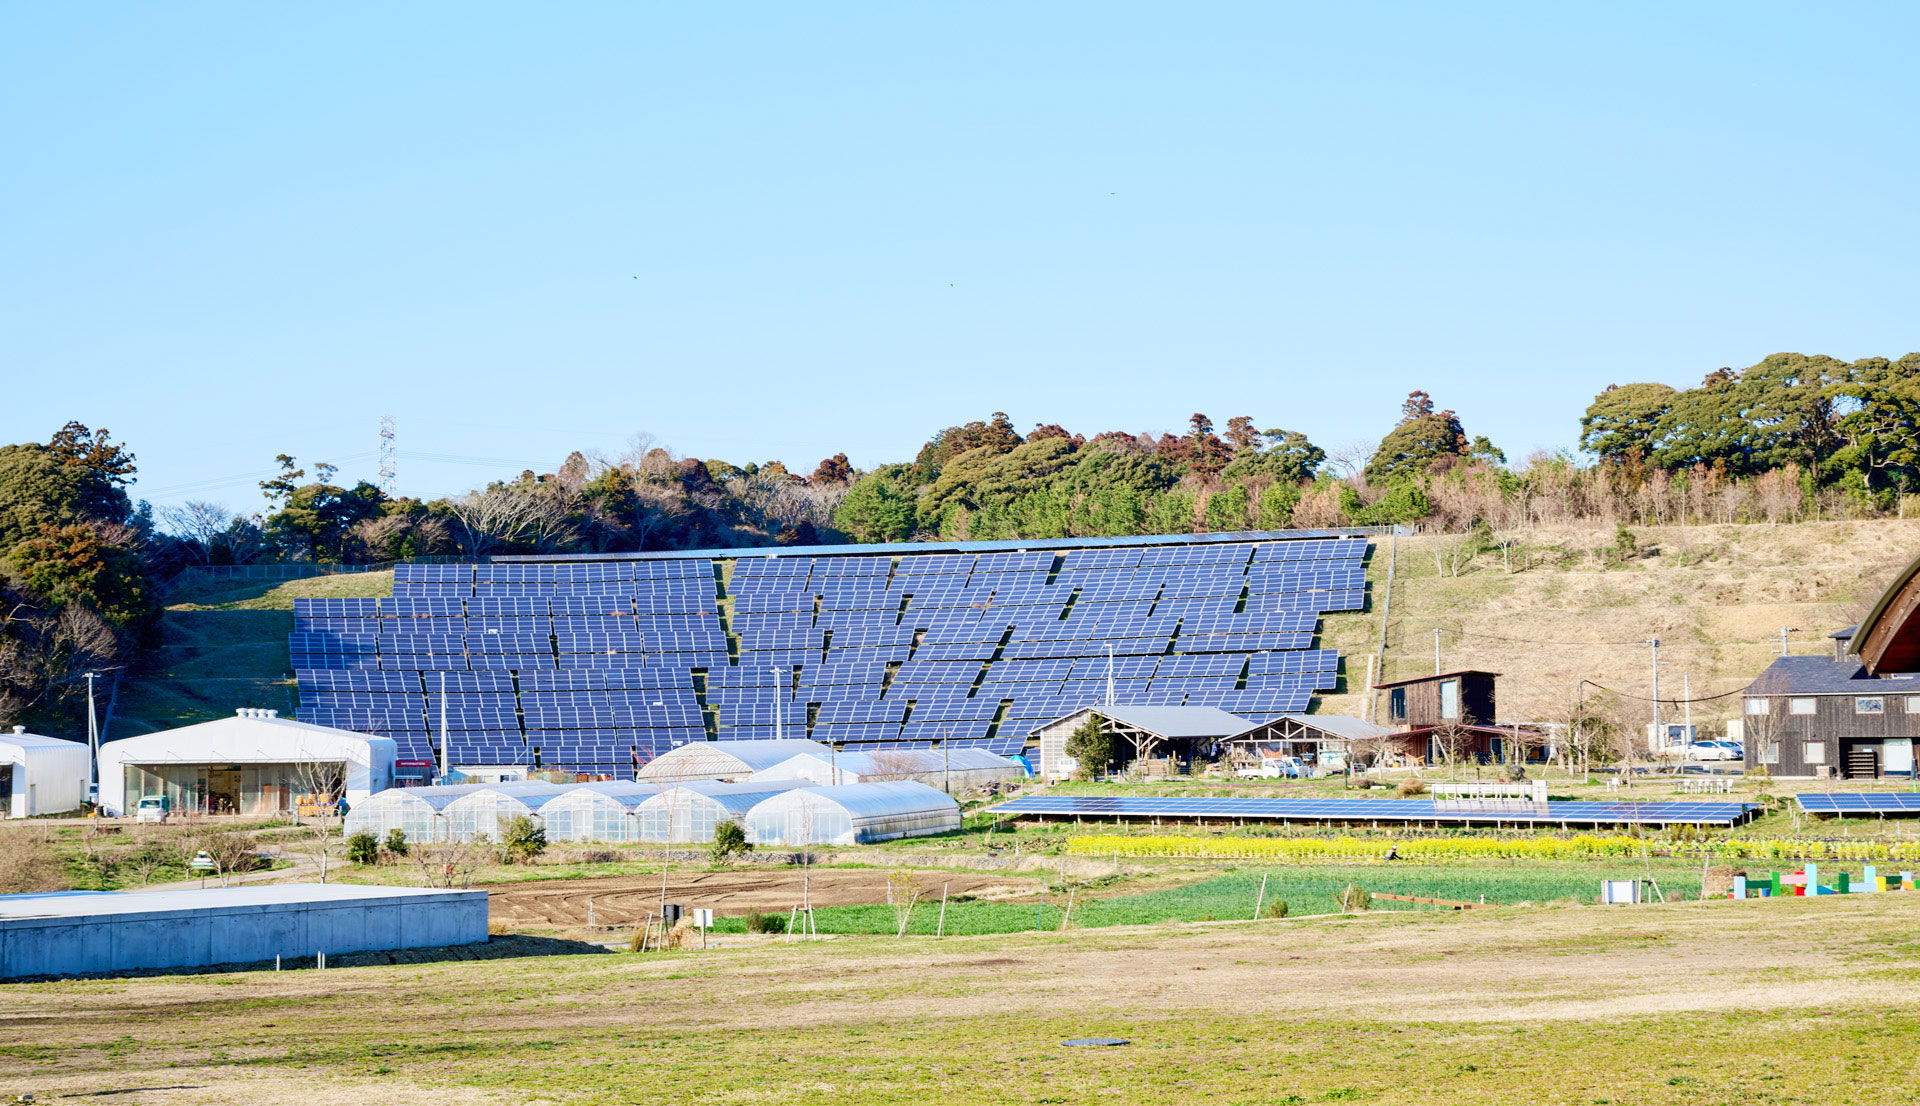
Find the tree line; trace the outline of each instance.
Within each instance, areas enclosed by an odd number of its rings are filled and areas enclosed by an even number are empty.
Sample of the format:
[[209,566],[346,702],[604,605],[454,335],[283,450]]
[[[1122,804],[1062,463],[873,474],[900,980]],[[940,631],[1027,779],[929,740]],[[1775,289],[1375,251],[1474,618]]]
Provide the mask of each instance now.
[[334,466],[281,455],[254,508],[195,501],[157,512],[127,494],[137,474],[135,454],[108,434],[73,421],[42,442],[0,446],[0,720],[12,721],[38,709],[73,710],[86,672],[124,666],[156,625],[162,583],[186,567],[276,561],[365,563],[435,556],[469,558],[508,553],[611,552],[852,542],[1088,537],[1414,523],[1433,530],[1513,532],[1538,527],[1730,523],[1903,514],[1920,478],[1920,354],[1852,361],[1779,353],[1745,369],[1717,368],[1692,390],[1645,382],[1606,387],[1579,419],[1581,453],[1540,451],[1517,462],[1422,390],[1409,394],[1382,440],[1327,450],[1301,433],[1237,414],[1221,424],[1195,412],[1180,433],[1109,430],[1087,435],[1047,422],[1021,433],[1003,412],[938,430],[911,459],[860,471],[840,452],[808,470],[680,456],[645,434],[616,455],[575,451],[553,473],[528,472],[453,496],[427,500],[389,496],[372,483],[339,483]]

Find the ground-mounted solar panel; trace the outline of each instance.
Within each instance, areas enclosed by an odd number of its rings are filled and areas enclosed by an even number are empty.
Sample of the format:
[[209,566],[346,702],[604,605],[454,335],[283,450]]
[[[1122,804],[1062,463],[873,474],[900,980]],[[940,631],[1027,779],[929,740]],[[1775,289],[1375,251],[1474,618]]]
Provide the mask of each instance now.
[[1903,793],[1800,793],[1795,795],[1796,801],[1804,813],[1846,816],[1920,816],[1920,793]]
[[1071,550],[1065,553],[1061,573],[1089,570],[1131,569],[1140,564],[1142,549],[1135,547],[1097,548]]
[[971,554],[943,553],[939,554],[913,554],[901,558],[895,568],[894,576],[896,580],[904,577],[950,575],[956,574],[963,575],[970,574],[974,567],[975,556]]
[[1152,676],[1161,661],[1157,656],[1116,656],[1110,659],[1102,654],[1073,659],[1067,678],[1078,679],[1104,679],[1109,675],[1122,679],[1146,678]]
[[994,552],[978,554],[975,560],[974,573],[976,577],[986,573],[1023,572],[1049,572],[1053,567],[1057,555],[1049,551],[1034,550],[1022,552]]
[[[1101,679],[1080,679],[1063,681],[1059,693],[1064,697],[1107,701],[1108,680]],[[1114,703],[1131,703],[1148,690],[1151,681],[1146,678],[1123,679],[1118,677],[1111,682]]]
[[1207,543],[1190,545],[1169,545],[1145,548],[1142,553],[1141,563],[1143,567],[1160,565],[1177,566],[1212,564],[1246,564],[1250,561],[1254,546],[1232,543]]
[[968,742],[985,740],[992,725],[988,719],[954,719],[942,720],[910,721],[901,728],[900,737],[903,742]]
[[923,642],[910,659],[932,661],[985,661],[997,652],[997,644],[992,642]]
[[890,574],[894,563],[890,556],[843,556],[818,557],[813,560],[812,575],[817,578],[826,577],[885,577]]
[[1621,802],[1521,802],[1505,800],[1302,799],[1051,796],[1018,797],[993,808],[997,814],[1105,819],[1152,818],[1171,820],[1226,821],[1382,822],[1387,823],[1574,825],[1738,825],[1761,808],[1749,803]]

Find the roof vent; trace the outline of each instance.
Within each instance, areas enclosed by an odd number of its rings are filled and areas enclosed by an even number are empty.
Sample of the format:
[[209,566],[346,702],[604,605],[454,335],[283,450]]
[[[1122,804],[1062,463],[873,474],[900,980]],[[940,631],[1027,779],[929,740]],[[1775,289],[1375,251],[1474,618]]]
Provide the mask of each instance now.
[[236,716],[242,718],[250,717],[251,712],[249,708],[236,708]]
[[277,709],[267,709],[262,712],[262,714],[265,718],[272,719],[277,718],[278,714]]
[[12,728],[12,732],[16,734],[23,734],[27,733],[25,725],[14,725]]

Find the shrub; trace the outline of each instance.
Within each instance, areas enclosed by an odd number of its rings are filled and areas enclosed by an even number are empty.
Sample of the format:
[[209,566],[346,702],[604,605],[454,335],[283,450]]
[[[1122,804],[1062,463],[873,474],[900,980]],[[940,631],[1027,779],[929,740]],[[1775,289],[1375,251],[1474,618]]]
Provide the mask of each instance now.
[[1285,900],[1276,899],[1267,903],[1262,912],[1263,917],[1273,919],[1284,918],[1288,916],[1289,906]]
[[1358,912],[1370,909],[1371,901],[1371,894],[1365,890],[1349,883],[1335,898],[1342,912]]
[[369,866],[379,863],[379,839],[372,833],[363,831],[349,836],[346,840],[347,857],[354,864],[360,866]]
[[751,851],[752,845],[748,842],[744,828],[737,820],[727,819],[716,823],[710,854],[713,863],[724,864]]
[[590,849],[578,851],[573,858],[577,863],[592,865],[611,863],[617,859],[617,853],[612,850],[602,849]]
[[383,846],[387,852],[396,857],[404,857],[408,856],[409,846],[404,831],[396,827],[389,830],[383,842]]
[[1427,793],[1428,789],[1424,781],[1417,778],[1408,778],[1400,782],[1395,790],[1397,795],[1403,798]]
[[503,829],[501,847],[501,852],[508,863],[522,864],[529,863],[545,851],[547,844],[544,828],[531,816],[521,815],[510,820]]
[[756,934],[784,934],[787,930],[787,917],[777,914],[753,913],[745,916],[744,921],[746,932]]

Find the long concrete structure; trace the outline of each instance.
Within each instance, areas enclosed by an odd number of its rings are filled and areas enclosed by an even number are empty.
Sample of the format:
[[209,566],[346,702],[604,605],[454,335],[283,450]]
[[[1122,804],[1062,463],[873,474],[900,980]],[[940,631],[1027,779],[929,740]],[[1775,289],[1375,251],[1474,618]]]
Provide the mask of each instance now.
[[0,896],[0,979],[120,972],[266,961],[278,957],[311,962],[315,955],[467,944],[487,941],[488,905],[484,891],[306,884],[142,892],[65,892]]

